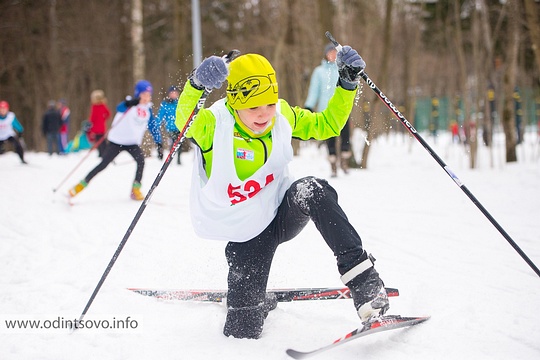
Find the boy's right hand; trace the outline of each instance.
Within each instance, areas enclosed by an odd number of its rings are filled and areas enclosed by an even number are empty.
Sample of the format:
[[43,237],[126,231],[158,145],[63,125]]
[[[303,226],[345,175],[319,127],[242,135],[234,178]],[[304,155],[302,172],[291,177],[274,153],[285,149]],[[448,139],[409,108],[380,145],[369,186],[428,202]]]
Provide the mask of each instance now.
[[198,68],[195,71],[195,73],[192,79],[194,84],[197,88],[216,89],[220,88],[226,79],[228,75],[228,68],[223,58],[216,56],[210,56],[212,57],[205,58]]

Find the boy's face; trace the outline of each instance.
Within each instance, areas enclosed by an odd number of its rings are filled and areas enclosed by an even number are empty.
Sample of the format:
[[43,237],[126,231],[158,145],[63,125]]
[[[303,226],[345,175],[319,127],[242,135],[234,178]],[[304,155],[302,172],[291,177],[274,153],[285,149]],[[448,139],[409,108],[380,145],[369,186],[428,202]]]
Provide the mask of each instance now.
[[140,96],[140,103],[145,104],[149,103],[150,102],[152,97],[152,93],[148,91],[143,91],[145,92],[141,92],[139,96]]
[[8,112],[8,108],[3,106],[0,106],[0,114],[1,116],[5,116]]
[[271,124],[271,119],[275,116],[276,110],[276,103],[267,105],[251,108],[237,110],[238,115],[240,119],[243,123],[245,125],[256,134],[261,133]]

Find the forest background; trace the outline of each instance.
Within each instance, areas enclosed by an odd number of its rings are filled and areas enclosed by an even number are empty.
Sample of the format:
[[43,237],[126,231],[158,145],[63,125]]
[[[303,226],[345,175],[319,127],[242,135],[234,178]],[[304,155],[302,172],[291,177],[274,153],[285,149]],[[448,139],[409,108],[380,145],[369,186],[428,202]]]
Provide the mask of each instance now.
[[[516,146],[527,127],[536,129],[540,116],[540,1],[534,0],[188,0],[0,0],[0,99],[7,100],[25,129],[24,137],[28,150],[45,150],[45,140],[41,133],[41,118],[49,99],[66,99],[71,110],[70,139],[78,132],[89,114],[91,92],[96,89],[104,90],[112,109],[132,92],[134,82],[144,77],[154,84],[154,103],[158,105],[170,85],[183,86],[194,65],[192,38],[192,4],[199,3],[201,24],[202,56],[221,55],[232,49],[263,54],[270,60],[276,69],[281,98],[287,99],[290,104],[302,106],[306,96],[312,69],[320,63],[326,42],[325,31],[329,30],[341,44],[351,44],[367,62],[366,72],[382,91],[419,130],[447,130],[451,123],[457,122],[473,169],[478,146],[491,146],[493,131],[505,131],[507,162],[517,161]],[[354,125],[365,130],[366,143],[360,159],[356,159],[361,167],[367,167],[370,140],[389,131],[404,131],[372,91],[364,85],[352,115]],[[211,93],[209,102],[222,97],[224,88]]]

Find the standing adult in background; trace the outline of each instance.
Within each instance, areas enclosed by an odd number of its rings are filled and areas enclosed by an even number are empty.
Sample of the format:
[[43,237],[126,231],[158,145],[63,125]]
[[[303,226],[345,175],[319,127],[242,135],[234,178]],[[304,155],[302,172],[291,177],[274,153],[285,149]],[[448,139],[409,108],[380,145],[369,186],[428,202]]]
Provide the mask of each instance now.
[[[91,105],[89,121],[90,121],[91,125],[89,132],[89,137],[92,142],[95,143],[101,140],[105,136],[106,130],[106,121],[110,118],[111,114],[110,110],[107,105],[107,100],[103,90],[93,90],[90,97],[91,99]],[[98,146],[98,153],[99,157],[103,157],[103,153],[106,146],[106,140],[103,140]]]
[[[319,66],[315,68],[312,74],[307,98],[304,105],[305,108],[311,111],[316,111],[320,112],[326,109],[330,99],[334,94],[339,76],[336,61],[337,49],[330,43],[324,47],[324,58]],[[345,173],[348,173],[348,162],[351,156],[350,133],[350,117],[340,133],[341,144],[340,149],[340,166]],[[338,162],[336,141],[338,137],[333,137],[326,140],[331,168],[331,177],[337,177],[337,164]]]
[[[178,103],[178,99],[180,92],[179,88],[175,86],[171,86],[168,90],[167,95],[161,103],[159,111],[157,117],[157,122],[160,127],[164,122],[167,136],[171,141],[171,151],[173,150],[172,147],[179,135],[179,131],[175,124],[176,115],[176,108]],[[181,146],[176,153],[178,154],[177,163],[181,165]],[[158,158],[161,159],[163,158],[163,150],[162,146],[158,148]]]
[[56,153],[58,154],[62,153],[62,148],[60,136],[60,129],[62,125],[62,121],[60,113],[57,108],[55,100],[50,100],[48,103],[48,107],[42,118],[42,134],[46,137],[47,145],[47,149],[50,156],[54,152],[53,147],[56,148]]
[[62,153],[64,153],[66,148],[67,148],[69,133],[70,111],[69,106],[68,108],[66,99],[60,99],[57,104],[58,110],[59,110],[62,122],[62,125],[59,132],[60,133],[61,145],[62,147],[60,151]]
[[[0,101],[0,149],[3,149],[4,142],[7,141],[11,142],[15,146],[15,151],[18,155],[22,163],[26,165],[26,161],[24,159],[24,151],[22,146],[19,140],[19,137],[22,136],[24,129],[18,120],[14,113],[9,111],[9,103],[6,101]],[[4,153],[2,150],[0,153]]]

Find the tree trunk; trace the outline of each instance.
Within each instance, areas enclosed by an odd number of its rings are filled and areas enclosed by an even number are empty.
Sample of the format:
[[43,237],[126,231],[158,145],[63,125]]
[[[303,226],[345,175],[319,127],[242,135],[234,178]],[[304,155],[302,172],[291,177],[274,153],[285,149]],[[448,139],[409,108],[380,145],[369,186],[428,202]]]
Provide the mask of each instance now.
[[[494,73],[493,45],[493,33],[492,35],[489,19],[489,14],[485,0],[478,0],[479,7],[478,8],[478,17],[480,29],[479,28],[480,33],[483,37],[483,39],[477,39],[483,46],[485,53],[484,61],[480,62],[481,66],[480,68],[483,72],[483,79],[485,83],[479,89],[479,94],[485,94],[484,98],[485,104],[484,108],[483,131],[484,142],[486,146],[491,147],[493,140],[493,130],[496,112],[492,111],[493,103],[495,100],[495,89],[496,83]],[[491,155],[491,164],[493,167],[493,159]]]
[[142,0],[132,0],[132,10],[131,14],[132,26],[131,33],[132,37],[133,55],[133,82],[140,80],[145,78],[145,50],[143,38],[143,19]]
[[[538,17],[538,6],[534,0],[524,0],[526,18],[529,32],[532,44],[532,48],[535,56],[537,71],[540,72],[540,23]],[[538,77],[538,78],[540,82],[540,77]]]
[[453,12],[454,19],[455,49],[459,74],[459,81],[458,86],[464,106],[464,122],[466,142],[469,146],[470,152],[470,160],[469,164],[471,169],[476,168],[477,140],[476,123],[471,118],[470,110],[471,108],[467,88],[467,69],[465,55],[463,46],[464,46],[460,20],[461,10],[460,1],[454,1]]
[[[419,19],[411,19],[412,27],[411,31],[406,29],[406,40],[412,40],[410,46],[407,46],[404,58],[404,70],[403,91],[405,110],[404,109],[407,118],[414,126],[416,97],[417,73],[417,62],[419,49],[421,30],[421,24],[418,23]],[[406,132],[405,128],[400,124],[398,124],[399,130],[401,132]],[[408,14],[402,14],[406,17]],[[424,6],[422,5],[422,10]]]
[[516,132],[513,95],[516,83],[517,62],[519,47],[519,4],[515,1],[510,1],[507,5],[509,10],[508,15],[508,21],[509,25],[508,32],[509,37],[505,72],[503,81],[504,85],[504,105],[502,119],[506,142],[506,162],[517,162],[516,144],[517,140]]
[[[386,5],[385,21],[383,37],[383,53],[381,61],[381,74],[379,79],[380,89],[385,89],[387,84],[388,70],[392,43],[391,45],[392,21],[392,16],[393,0],[387,0]],[[371,116],[366,120],[365,129],[367,133],[362,153],[362,157],[360,163],[361,168],[367,169],[368,160],[370,145],[371,141],[374,139],[376,132],[376,125],[382,123],[382,118],[379,122],[375,120],[379,118],[376,115],[380,104],[379,99],[375,93],[372,99]]]

